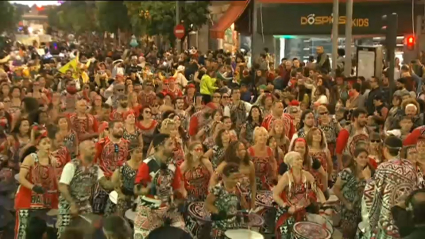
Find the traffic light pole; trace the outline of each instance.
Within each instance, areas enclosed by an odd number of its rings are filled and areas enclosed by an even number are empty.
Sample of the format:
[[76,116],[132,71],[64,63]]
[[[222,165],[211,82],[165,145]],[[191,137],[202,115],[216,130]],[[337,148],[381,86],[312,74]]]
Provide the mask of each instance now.
[[387,71],[390,85],[390,99],[392,99],[395,88],[395,77],[394,73],[395,69],[395,52],[397,41],[398,20],[398,16],[395,12],[390,15],[385,17],[387,20],[388,25],[386,27],[386,40],[387,55],[387,59],[389,62],[389,67]]
[[345,37],[345,49],[346,53],[345,58],[345,65],[344,74],[347,78],[351,75],[352,65],[352,46],[351,48],[352,40],[352,30],[353,10],[353,0],[347,0],[346,3],[346,16]]
[[[175,18],[176,23],[175,24],[176,26],[180,24],[180,1],[176,1],[176,16],[175,14],[176,20]],[[176,48],[178,53],[180,53],[182,50],[181,43],[181,39],[176,38]]]

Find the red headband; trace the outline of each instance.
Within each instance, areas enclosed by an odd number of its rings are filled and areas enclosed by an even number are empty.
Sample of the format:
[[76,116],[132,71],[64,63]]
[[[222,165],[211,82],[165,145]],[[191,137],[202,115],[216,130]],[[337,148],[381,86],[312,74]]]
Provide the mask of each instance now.
[[36,144],[38,145],[42,138],[48,137],[47,136],[47,131],[44,131],[36,140]]
[[298,138],[294,141],[294,143],[298,142],[302,142],[306,143],[306,142],[305,138],[300,137]]

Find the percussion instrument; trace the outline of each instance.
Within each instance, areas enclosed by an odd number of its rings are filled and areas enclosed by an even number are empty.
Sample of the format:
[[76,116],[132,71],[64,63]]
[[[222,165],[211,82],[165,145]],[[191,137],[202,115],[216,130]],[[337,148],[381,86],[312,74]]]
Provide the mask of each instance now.
[[230,239],[264,239],[263,235],[257,232],[245,229],[230,229],[232,230],[227,230],[225,233],[225,238]]
[[272,191],[258,191],[256,195],[256,205],[269,208],[274,206],[272,204],[273,202]]
[[307,213],[306,217],[308,222],[313,222],[318,224],[327,229],[332,236],[333,233],[333,225],[331,221],[325,217],[321,215]]
[[135,216],[136,216],[136,212],[131,209],[130,209],[126,211],[125,214],[125,218],[126,218],[132,222],[134,222]]
[[109,197],[110,201],[114,204],[117,204],[118,200],[118,193],[116,191],[112,191],[111,193],[110,191]]
[[294,224],[291,237],[293,239],[330,239],[331,237],[331,233],[325,228],[321,225],[314,222],[304,221],[302,222],[298,222]]
[[361,221],[358,225],[358,228],[356,234],[356,238],[362,238],[365,233],[366,233],[367,225],[366,223],[362,221],[362,223]]
[[160,208],[162,201],[157,199],[151,198],[144,196],[143,195],[140,199],[141,205],[142,205],[149,208],[156,209]]

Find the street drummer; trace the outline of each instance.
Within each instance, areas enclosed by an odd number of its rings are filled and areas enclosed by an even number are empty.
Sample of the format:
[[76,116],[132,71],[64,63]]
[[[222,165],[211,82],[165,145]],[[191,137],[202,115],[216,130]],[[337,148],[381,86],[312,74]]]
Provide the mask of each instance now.
[[222,173],[222,179],[220,183],[211,188],[205,203],[206,208],[211,214],[212,225],[211,238],[223,238],[224,234],[226,230],[238,228],[240,227],[241,223],[237,218],[238,211],[242,209],[248,209],[249,207],[242,192],[238,186],[239,165],[234,163],[227,163],[224,167]]
[[300,153],[292,151],[285,155],[284,162],[288,165],[289,169],[279,180],[278,184],[273,190],[273,198],[279,207],[276,216],[276,238],[283,238],[287,239],[291,238],[293,225],[297,222],[303,220],[306,212],[306,208],[319,199],[323,204],[326,200],[321,190],[317,187],[316,182],[312,174],[307,171],[303,170],[303,159]]
[[155,149],[155,153],[143,161],[138,170],[135,181],[135,193],[139,196],[138,205],[136,209],[136,216],[134,222],[135,238],[140,239],[145,239],[153,229],[160,227],[164,224],[164,218],[167,221],[171,220],[171,225],[186,230],[184,221],[181,214],[173,209],[175,201],[174,200],[175,196],[186,198],[186,193],[182,179],[180,168],[171,162],[174,154],[174,142],[168,134],[157,134],[152,141],[152,145]]
[[114,184],[106,179],[103,172],[96,163],[94,165],[94,158],[96,150],[95,147],[95,143],[91,140],[86,139],[80,143],[79,147],[80,151],[79,157],[66,164],[62,172],[61,178],[59,182],[59,190],[61,193],[59,200],[58,231],[58,238],[60,238],[66,227],[70,224],[72,217],[81,214],[87,214],[92,213],[92,208],[90,203],[91,189],[97,182],[104,188],[111,191],[114,187]]
[[111,180],[115,186],[115,190],[118,194],[118,199],[114,204],[109,198],[105,210],[105,216],[115,214],[123,216],[126,211],[131,208],[134,201],[134,183],[137,171],[142,161],[143,147],[136,147],[130,152],[131,159],[124,163],[124,165],[115,170],[112,176]]

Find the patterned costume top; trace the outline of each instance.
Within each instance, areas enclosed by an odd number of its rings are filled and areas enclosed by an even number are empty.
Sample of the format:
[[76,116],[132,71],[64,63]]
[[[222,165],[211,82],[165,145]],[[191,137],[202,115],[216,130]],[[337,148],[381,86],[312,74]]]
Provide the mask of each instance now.
[[138,102],[143,106],[152,106],[156,99],[156,94],[153,92],[146,93],[144,92],[140,92],[138,96]]
[[242,101],[240,101],[237,105],[233,103],[233,104],[230,105],[231,119],[234,124],[236,129],[240,129],[240,126],[246,122],[247,115],[246,111],[247,112],[245,103]]
[[224,158],[225,150],[223,147],[220,147],[216,145],[214,145],[212,149],[212,155],[211,162],[214,170],[215,169],[216,169],[221,162],[222,162]]
[[319,129],[321,129],[325,136],[328,144],[336,143],[337,135],[338,137],[339,131],[338,123],[335,119],[331,119],[333,120],[328,124],[327,125],[321,124],[318,125]]
[[188,193],[188,197],[190,201],[204,201],[208,193],[208,185],[210,178],[211,175],[206,166],[202,163],[201,162],[198,166],[190,168],[185,173],[184,171],[183,177],[185,185],[185,187]]
[[71,159],[72,158],[76,157],[77,153],[77,142],[78,144],[77,138],[77,134],[74,130],[70,130],[69,134],[65,137],[63,143],[64,145],[68,150],[71,155]]
[[127,140],[123,139],[120,140],[119,143],[115,143],[110,140],[109,137],[107,137],[100,140],[96,145],[97,150],[96,161],[104,172],[106,178],[112,177],[113,172],[127,160],[129,152],[128,153],[129,143]]
[[399,233],[391,214],[391,208],[403,200],[414,188],[417,184],[418,181],[416,169],[412,163],[403,159],[394,159],[380,164],[374,176],[374,180],[367,183],[365,188],[363,197],[365,210],[367,211],[370,228],[367,230],[371,237],[376,237],[377,239],[390,238],[400,238]]
[[135,127],[135,131],[131,133],[129,132],[124,128],[123,137],[123,139],[127,140],[129,143],[129,151],[131,151],[136,148],[139,147],[139,138],[142,134],[142,132],[140,129],[136,128]]
[[144,127],[143,125],[139,124],[138,123],[138,127],[141,131],[143,140],[143,155],[147,155],[147,152],[151,143],[153,139],[156,127],[158,124],[158,122],[154,120],[153,120],[150,126],[148,127]]
[[57,183],[58,179],[56,175],[54,167],[50,163],[45,166],[40,164],[38,156],[35,152],[30,155],[34,161],[34,165],[28,168],[27,180],[34,185],[40,186],[46,191],[42,194],[38,194],[31,190],[23,186],[20,186],[16,195],[15,200],[15,209],[46,209],[57,208],[58,204],[58,196]]
[[354,152],[358,143],[362,142],[366,144],[370,142],[368,129],[365,126],[361,132],[356,132],[356,131],[353,125],[350,125],[345,128],[341,130],[338,136],[336,149],[336,153],[339,154],[345,153],[346,154],[353,155],[354,157]]
[[[284,125],[285,134],[290,140],[295,132],[295,129],[292,118],[289,114],[284,113],[280,119],[281,119],[282,120]],[[276,119],[279,119],[279,118],[277,118],[271,114],[264,118],[262,125],[264,127],[269,131],[273,128],[273,124]]]
[[[92,212],[92,208],[90,204],[90,199],[91,193],[93,186],[97,183],[98,179],[99,167],[95,164],[88,168],[84,167],[81,163],[80,159],[77,158],[68,163],[74,164],[75,170],[74,175],[69,185],[69,191],[72,198],[79,208],[79,212],[83,214]],[[59,214],[69,214],[69,204],[67,200],[61,195],[59,198],[60,202],[59,207]]]
[[52,160],[55,167],[56,174],[58,179],[60,178],[63,169],[66,164],[71,161],[70,153],[69,152],[67,148],[68,147],[63,146],[59,148],[51,153]]
[[270,188],[271,180],[269,176],[271,173],[272,168],[271,163],[274,158],[274,155],[272,150],[270,147],[266,146],[266,148],[267,156],[257,156],[255,151],[253,147],[248,148],[248,152],[254,165],[255,169],[255,173],[257,188],[257,190],[270,190]]
[[78,139],[82,139],[80,138],[85,134],[92,133],[97,131],[97,121],[94,116],[90,114],[86,114],[86,117],[82,118],[78,117],[77,113],[73,113],[68,116],[71,123],[71,128],[77,133]]

